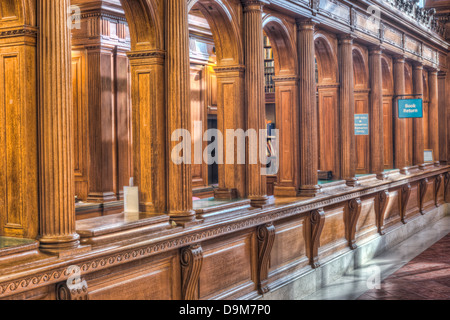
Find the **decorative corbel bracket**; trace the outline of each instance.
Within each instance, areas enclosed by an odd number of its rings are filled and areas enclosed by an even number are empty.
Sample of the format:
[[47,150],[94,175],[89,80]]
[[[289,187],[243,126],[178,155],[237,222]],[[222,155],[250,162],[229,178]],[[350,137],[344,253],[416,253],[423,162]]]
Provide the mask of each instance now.
[[324,227],[325,221],[325,213],[323,209],[318,209],[311,212],[309,222],[310,226],[309,228],[310,232],[309,243],[309,257],[311,266],[315,269],[320,266],[319,259],[319,255],[318,253],[320,245],[320,237],[322,233]]
[[200,273],[202,268],[203,260],[203,250],[200,244],[196,244],[189,247],[182,248],[180,257],[181,261],[182,275],[182,300],[199,300],[199,294],[198,290]]
[[269,292],[268,283],[268,276],[270,264],[270,256],[273,246],[275,238],[275,229],[274,224],[270,223],[265,225],[257,227],[258,249],[258,290],[260,294],[264,294]]
[[406,216],[406,209],[410,198],[411,192],[411,185],[408,183],[402,187],[401,196],[401,220],[403,224],[406,224],[407,223]]
[[84,278],[81,278],[79,283],[74,284],[69,286],[67,281],[57,284],[56,289],[56,300],[66,301],[89,300],[88,287],[87,283]]
[[420,212],[423,216],[425,213],[424,206],[424,202],[425,196],[427,192],[428,188],[428,184],[429,182],[427,178],[425,178],[420,181],[420,202],[419,204]]
[[347,230],[347,237],[348,243],[351,249],[354,250],[357,248],[356,241],[356,229],[358,220],[361,212],[362,204],[361,200],[360,198],[356,198],[351,200],[348,202],[348,213],[346,226]]
[[440,206],[439,201],[439,192],[442,184],[443,176],[444,175],[440,174],[435,178],[435,192],[434,196],[435,200],[435,206],[438,207]]
[[388,190],[384,190],[380,192],[379,192],[376,199],[377,203],[377,225],[378,231],[380,235],[384,235],[385,233],[385,225],[384,227],[385,216],[389,202],[390,194]]

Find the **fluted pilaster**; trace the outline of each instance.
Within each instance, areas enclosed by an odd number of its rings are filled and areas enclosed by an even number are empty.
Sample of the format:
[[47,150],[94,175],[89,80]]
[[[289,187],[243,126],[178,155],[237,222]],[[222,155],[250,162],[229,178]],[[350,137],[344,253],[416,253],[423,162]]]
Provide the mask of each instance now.
[[79,236],[75,231],[74,179],[73,168],[73,121],[71,73],[71,44],[70,31],[67,24],[69,0],[39,0],[39,71],[39,97],[39,136],[40,196],[40,243],[42,249],[53,252],[74,248],[79,245]]
[[348,186],[356,186],[358,183],[355,176],[356,160],[356,139],[354,129],[354,116],[355,112],[354,91],[354,82],[353,59],[352,53],[353,39],[353,35],[344,35],[339,38],[340,60],[340,113],[341,153],[341,171],[342,179],[346,180]]
[[[423,118],[414,118],[413,121],[413,165],[422,165],[424,162],[424,145],[423,122]],[[423,64],[415,64],[413,70],[413,83],[414,93],[417,98],[423,98]]]
[[299,159],[300,179],[299,195],[304,196],[316,196],[320,191],[318,184],[318,135],[317,122],[318,120],[316,96],[315,63],[314,30],[315,23],[310,20],[304,20],[302,21],[297,21],[297,35],[299,74],[299,94],[300,138],[300,155]]
[[190,130],[191,125],[190,102],[190,72],[188,22],[187,0],[166,0],[166,38],[167,54],[166,58],[167,90],[167,117],[169,144],[168,173],[168,212],[170,216],[174,221],[182,223],[188,222],[195,219],[195,214],[193,210],[192,198],[191,165],[184,163],[180,164],[176,164],[171,160],[170,155],[173,148],[180,142],[176,141],[172,142],[170,138],[173,132],[178,129]]
[[370,84],[371,91],[370,96],[370,160],[371,172],[376,174],[378,179],[384,179],[386,176],[384,172],[384,143],[383,139],[384,135],[383,116],[383,99],[382,76],[382,63],[381,59],[382,49],[379,47],[374,47],[370,49],[369,58]]
[[[259,135],[259,130],[265,129],[266,114],[265,110],[264,53],[262,18],[262,2],[250,0],[243,1],[244,9],[244,35],[246,72],[245,77],[245,94],[247,106],[246,110],[247,116],[247,130],[254,129]],[[262,166],[258,159],[257,164],[251,164],[249,160],[247,163],[247,192],[253,206],[261,207],[269,204],[270,199],[267,195],[267,186],[266,177],[260,173]],[[248,157],[255,156],[249,154]]]
[[433,152],[433,156],[436,164],[439,164],[440,157],[439,138],[439,111],[438,88],[438,72],[435,70],[429,72],[429,135],[429,145]]
[[394,57],[394,93],[396,97],[394,100],[394,124],[395,138],[394,157],[395,167],[401,171],[401,173],[406,174],[408,173],[407,164],[406,136],[406,119],[400,119],[398,116],[398,99],[405,94],[405,61],[404,57]]

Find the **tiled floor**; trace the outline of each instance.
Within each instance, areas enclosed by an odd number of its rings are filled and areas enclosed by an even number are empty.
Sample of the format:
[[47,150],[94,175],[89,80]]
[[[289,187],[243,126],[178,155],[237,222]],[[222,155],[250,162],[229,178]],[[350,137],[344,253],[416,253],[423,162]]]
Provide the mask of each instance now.
[[[367,263],[355,270],[348,272],[342,277],[304,299],[310,300],[340,300],[371,299],[450,299],[450,215],[438,221]],[[375,284],[381,282],[381,289],[372,289]]]
[[450,300],[450,233],[427,250],[426,250],[406,265],[382,282],[380,289],[373,289],[368,291],[358,298],[361,300],[420,300],[429,299]]

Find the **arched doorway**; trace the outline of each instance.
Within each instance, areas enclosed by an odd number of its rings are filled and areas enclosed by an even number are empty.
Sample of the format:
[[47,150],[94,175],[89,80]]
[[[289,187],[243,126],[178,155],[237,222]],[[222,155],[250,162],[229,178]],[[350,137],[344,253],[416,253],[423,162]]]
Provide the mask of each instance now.
[[338,108],[339,102],[339,92],[337,52],[337,39],[332,35],[320,31],[315,34],[315,49],[317,68],[317,84],[319,143],[319,170],[325,172],[332,172],[332,179],[340,179],[340,175],[339,132],[339,112]]
[[[265,45],[266,87],[274,90],[266,90],[266,122],[270,128],[276,127],[279,131],[278,138],[268,132],[269,155],[272,157],[272,161],[278,161],[278,171],[271,180],[276,181],[274,188],[270,183],[270,175],[268,179],[268,195],[274,194],[278,196],[296,196],[299,188],[299,170],[298,166],[299,148],[298,137],[299,131],[298,98],[296,52],[293,37],[296,28],[284,20],[267,13],[263,18],[263,28],[266,39]],[[278,145],[278,155],[272,148],[274,144]]]
[[[195,121],[202,121],[203,125],[202,132],[194,133],[194,141],[200,140],[205,148],[207,143],[203,139],[203,133],[208,129],[216,128],[223,134],[224,142],[224,149],[218,151],[226,164],[213,165],[195,164],[192,169],[194,185],[202,189],[211,184],[219,183],[213,194],[217,200],[223,200],[237,198],[244,198],[246,194],[245,164],[237,164],[236,147],[232,154],[227,154],[226,146],[227,142],[226,131],[245,128],[244,87],[244,62],[241,36],[239,32],[239,26],[236,5],[227,1],[209,0],[192,0],[187,3],[191,19],[190,43],[191,47],[191,104],[192,126]],[[234,159],[234,164],[228,164],[229,158]],[[198,58],[203,55],[204,59]],[[207,196],[212,195],[207,192]]]

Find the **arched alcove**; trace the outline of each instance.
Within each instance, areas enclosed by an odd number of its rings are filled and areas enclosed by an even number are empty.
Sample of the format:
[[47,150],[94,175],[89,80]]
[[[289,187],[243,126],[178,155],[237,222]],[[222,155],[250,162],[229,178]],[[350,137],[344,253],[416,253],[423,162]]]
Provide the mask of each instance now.
[[337,47],[337,41],[336,37],[322,31],[317,31],[314,36],[315,42],[315,52],[317,64],[317,92],[319,151],[319,170],[324,171],[331,171],[333,175],[333,179],[338,179],[340,174],[339,136],[339,115],[338,111],[339,99],[339,85],[338,81],[339,75],[338,70]]
[[383,54],[381,58],[382,64],[382,76],[383,98],[383,112],[384,140],[384,165],[385,169],[394,169],[394,138],[393,134],[394,130],[393,123],[393,104],[392,106],[394,88],[393,83],[393,73],[392,60],[390,57]]
[[[355,44],[352,51],[353,61],[354,83],[355,114],[367,114],[370,118],[369,106],[368,73],[368,65],[367,61],[368,59],[367,50],[361,46]],[[370,170],[370,143],[369,136],[365,135],[356,135],[356,174],[367,174]],[[369,129],[369,134],[371,133]]]
[[[188,11],[190,15],[202,20],[200,29],[207,29],[208,35],[197,37],[199,31],[192,30],[191,49],[195,51],[198,43],[203,47],[203,55],[206,60],[191,58],[191,121],[202,121],[202,132],[193,133],[193,141],[203,140],[203,133],[210,129],[216,129],[225,134],[227,129],[245,128],[244,87],[244,58],[242,42],[235,4],[225,0],[189,0],[188,5]],[[201,163],[192,165],[192,173],[194,192],[194,198],[210,197],[213,193],[217,199],[227,199],[237,197],[245,197],[245,180],[239,178],[245,174],[245,167],[241,165],[222,165]],[[227,149],[218,150],[225,161]],[[218,183],[219,188],[213,191],[210,185]],[[202,141],[202,145],[205,149],[209,142]],[[212,41],[204,40],[212,35]],[[206,56],[213,57],[209,62]],[[210,50],[212,45],[215,50]],[[200,190],[206,190],[203,194]]]
[[[277,176],[277,182],[273,192],[277,196],[296,196],[298,188],[299,169],[296,165],[298,157],[298,146],[292,138],[299,135],[298,115],[297,82],[296,78],[297,72],[296,54],[295,43],[293,39],[293,34],[295,34],[295,27],[284,20],[271,14],[265,14],[263,18],[263,29],[265,34],[269,39],[271,50],[273,50],[274,68],[275,97],[274,101],[270,101],[267,97],[271,93],[266,93],[266,115],[267,121],[274,121],[277,129],[279,129],[279,135],[278,140],[279,152],[276,156],[279,163],[279,168]],[[275,113],[275,117],[269,116]],[[268,190],[273,189],[268,186]]]

